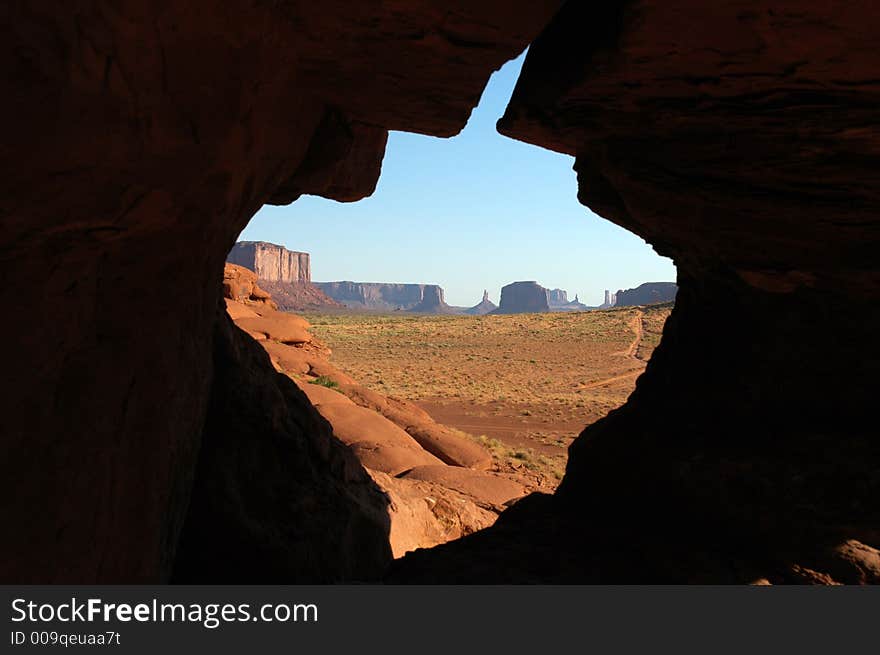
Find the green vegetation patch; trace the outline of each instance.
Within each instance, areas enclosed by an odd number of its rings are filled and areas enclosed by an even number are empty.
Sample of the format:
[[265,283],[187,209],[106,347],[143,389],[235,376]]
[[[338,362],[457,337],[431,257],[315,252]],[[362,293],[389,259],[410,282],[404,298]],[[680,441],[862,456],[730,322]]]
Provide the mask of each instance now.
[[330,377],[326,375],[321,375],[313,380],[309,380],[309,384],[313,384],[323,386],[335,390],[339,391],[339,384],[334,380]]

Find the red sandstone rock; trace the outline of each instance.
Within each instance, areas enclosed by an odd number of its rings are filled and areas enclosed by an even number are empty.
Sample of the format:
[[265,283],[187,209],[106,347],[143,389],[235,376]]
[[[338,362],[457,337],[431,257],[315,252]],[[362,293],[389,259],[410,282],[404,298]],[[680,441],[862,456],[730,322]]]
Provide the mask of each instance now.
[[424,448],[449,465],[477,470],[484,470],[490,468],[493,463],[491,454],[481,445],[459,434],[451,428],[437,423],[432,420],[427,422],[415,422],[407,421],[395,411],[394,415],[399,416],[402,423],[406,423],[404,429]]
[[310,257],[308,253],[291,251],[282,246],[265,242],[238,241],[227,256],[227,263],[243,267],[254,272],[260,281],[296,283],[300,282],[308,283],[311,279]]
[[268,339],[287,344],[300,344],[309,342],[312,338],[304,324],[304,320],[297,316],[280,312],[264,312],[262,316],[241,318],[236,321],[237,325],[250,333],[261,333]]
[[276,305],[270,300],[270,295],[258,286],[256,274],[252,271],[236,264],[225,264],[223,275],[223,298],[244,304],[260,305],[266,309],[277,309]]
[[[449,136],[462,129],[491,72],[523,50],[559,6],[559,0],[535,2],[367,3],[356,1],[261,3],[224,2],[99,4],[51,0],[46,3],[0,3],[3,147],[0,198],[3,306],[35,317],[27,331],[7,326],[0,336],[10,351],[4,365],[18,374],[0,400],[0,414],[5,417],[0,459],[8,504],[0,518],[18,529],[8,537],[0,564],[0,579],[11,582],[160,582],[169,578],[193,480],[205,478],[196,467],[214,377],[211,349],[225,255],[249,219],[268,200],[287,202],[301,192],[352,200],[368,195],[375,186],[389,128]],[[271,510],[279,525],[292,525],[293,515],[280,503]],[[330,549],[315,561],[323,567],[340,554]],[[88,452],[89,470],[70,466]],[[328,490],[327,508],[344,489]]]
[[[302,582],[374,577],[388,555],[374,494],[310,408],[243,334],[234,332],[218,304],[223,257],[247,221],[267,201],[287,202],[306,192],[352,201],[373,191],[389,128],[449,136],[461,129],[489,74],[533,39],[561,3],[476,1],[443,3],[291,2],[287,3],[202,2],[114,6],[76,2],[2,3],[3,159],[0,253],[3,275],[1,305],[17,316],[32,316],[27,330],[8,320],[0,328],[14,380],[1,396],[2,439],[3,524],[15,526],[5,537],[0,577],[7,582],[161,582],[176,570],[180,579]],[[878,322],[877,220],[880,191],[876,124],[878,11],[869,3],[799,2],[793,9],[750,0],[726,2],[636,0],[628,3],[570,2],[534,43],[500,130],[513,137],[575,155],[581,201],[676,259],[681,289],[663,341],[628,404],[577,440],[559,497],[520,500],[496,525],[457,544],[406,558],[396,574],[402,580],[717,582],[831,580],[828,546],[876,542],[878,438],[870,431],[879,359],[867,351]]]
[[304,349],[290,346],[279,342],[269,341],[263,341],[261,344],[269,355],[273,363],[279,371],[290,375],[303,374],[308,374],[310,370],[310,362],[316,357]]
[[377,413],[357,405],[340,392],[319,385],[296,381],[325,419],[331,424],[334,436],[347,445],[363,464],[370,469],[396,475],[418,466],[442,463],[438,459],[428,453],[404,431]]
[[388,510],[391,525],[389,539],[393,556],[398,557],[419,548],[428,548],[472,533],[489,526],[496,520],[497,514],[480,506],[469,496],[450,489],[442,485],[415,479],[397,478],[375,471],[368,471],[374,480],[386,493],[390,502]]
[[[387,540],[389,525],[387,496],[369,478],[353,454],[332,436],[332,430],[291,380],[273,371],[264,350],[224,317],[218,323],[214,338],[215,383],[198,458],[198,471],[174,566],[174,582],[188,583],[310,581],[315,582],[356,581],[382,574],[392,553]],[[255,475],[263,484],[254,484]]]
[[846,566],[828,551],[854,541],[876,548],[880,445],[864,426],[875,424],[872,393],[880,373],[880,359],[861,352],[880,316],[880,283],[876,254],[880,192],[877,121],[880,95],[876,41],[880,15],[865,3],[834,4],[808,0],[789,6],[746,0],[724,2],[638,0],[626,3],[568,2],[532,46],[498,131],[514,138],[575,156],[579,200],[596,213],[636,233],[677,264],[679,291],[662,340],[626,405],[590,427],[572,444],[566,475],[555,497],[519,503],[482,535],[405,558],[398,570],[405,580],[506,582],[510,579],[598,582],[830,582],[870,580],[868,563]]
[[316,407],[320,405],[333,404],[339,404],[347,407],[353,405],[349,399],[338,390],[308,381],[301,381],[295,380],[300,389],[305,393],[311,403]]
[[333,426],[333,433],[336,438],[348,445],[364,466],[371,469],[384,472],[394,476],[418,466],[442,464],[441,461],[426,451],[404,431],[377,413],[360,407],[350,402],[325,402],[316,405],[320,413]]
[[334,366],[319,356],[309,360],[309,374],[316,377],[324,376],[329,378],[340,385],[353,384],[354,380],[349,376],[341,372]]
[[254,318],[259,317],[259,314],[245,304],[227,298],[225,301],[226,310],[232,320],[235,321],[242,318]]
[[835,579],[850,584],[880,584],[880,550],[874,548],[856,540],[852,539],[834,547],[832,551],[836,562],[828,566]]
[[[456,435],[434,422],[427,413],[411,403],[386,397],[359,385],[330,365],[322,355],[276,341],[265,339],[259,341],[278,370],[290,375],[323,375],[342,385],[338,390],[304,380],[295,380],[308,399],[329,422],[335,437],[350,445],[353,453],[368,469],[372,477],[389,498],[387,513],[390,526],[389,542],[395,558],[415,549],[430,547],[492,525],[498,514],[490,509],[499,504],[498,483],[494,478],[467,478],[463,485],[460,476],[424,475],[425,479],[399,479],[386,474],[412,469],[415,463],[422,470],[428,453],[419,449],[413,450],[415,444],[381,416],[386,417],[415,437],[417,443],[446,462],[462,466],[485,468],[491,464],[491,457],[485,449]],[[260,316],[242,303],[226,300],[229,316],[238,315],[240,319]],[[430,457],[431,464],[439,464],[438,460]],[[273,317],[275,312],[260,311]]]
[[271,296],[281,310],[288,311],[321,311],[329,309],[341,309],[343,305],[329,297],[312,284],[305,282],[296,283],[282,282],[272,282],[261,280],[260,284]]
[[455,490],[472,497],[481,503],[490,505],[499,506],[526,495],[522,486],[499,474],[470,470],[458,467],[444,466],[419,466],[405,473],[402,478],[431,482]]
[[388,397],[357,384],[348,383],[341,386],[343,392],[357,404],[375,410],[402,428],[424,448],[444,462],[451,465],[476,469],[487,469],[492,463],[491,454],[482,446],[457,434],[445,426],[438,424],[423,410],[414,404],[404,400]]

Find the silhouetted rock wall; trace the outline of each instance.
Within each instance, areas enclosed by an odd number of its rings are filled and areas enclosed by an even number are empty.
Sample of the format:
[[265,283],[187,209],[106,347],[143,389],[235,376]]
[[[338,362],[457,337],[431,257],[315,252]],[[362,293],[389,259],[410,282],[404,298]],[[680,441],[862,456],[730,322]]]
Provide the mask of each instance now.
[[[229,367],[219,375],[214,344],[218,321],[229,321],[218,309],[224,260],[247,222],[267,202],[288,203],[306,192],[346,202],[364,198],[376,187],[389,128],[450,137],[462,130],[491,73],[526,47],[561,4],[557,1],[444,3],[368,3],[352,0],[272,2],[197,0],[185,3],[0,3],[3,152],[0,180],[0,264],[3,282],[0,303],[10,315],[32,316],[27,329],[6,320],[0,328],[6,369],[16,374],[1,396],[0,478],[4,486],[1,519],[8,527],[0,560],[0,580],[8,582],[141,583],[168,581],[193,486],[209,412],[230,382],[273,370],[244,355],[224,357]],[[338,502],[306,494],[263,505],[267,539],[282,534],[289,552],[314,553],[316,571],[342,571],[356,554],[310,548],[341,532],[328,521],[325,535],[297,505],[330,516]],[[239,500],[264,497],[280,476],[264,476],[258,468],[272,448],[293,477],[302,463],[287,463],[286,453],[301,447],[293,443],[266,445],[260,457],[225,460],[236,469],[227,473],[245,486]],[[310,463],[315,478],[335,479],[333,458]],[[311,430],[294,405],[287,416],[305,431]],[[265,580],[272,559],[250,562]],[[292,568],[286,563],[277,576],[293,582]],[[281,429],[271,439],[288,440]]]
[[725,2],[639,0],[623,3],[568,2],[530,48],[511,101],[498,126],[503,134],[575,157],[579,200],[594,212],[639,235],[677,265],[679,290],[662,339],[628,403],[585,430],[569,449],[568,469],[556,496],[523,500],[486,533],[405,558],[398,575],[408,580],[504,582],[506,578],[564,582],[877,582],[880,535],[880,441],[874,428],[880,356],[864,352],[880,317],[880,275],[877,256],[880,205],[878,52],[875,44],[880,15],[867,4],[836,5],[817,0],[802,0],[795,9],[753,0]]

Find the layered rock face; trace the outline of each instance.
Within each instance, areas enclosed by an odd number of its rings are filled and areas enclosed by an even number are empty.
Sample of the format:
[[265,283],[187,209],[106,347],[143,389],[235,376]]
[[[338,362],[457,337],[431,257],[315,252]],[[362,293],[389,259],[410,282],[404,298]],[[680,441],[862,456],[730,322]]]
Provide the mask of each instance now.
[[521,504],[487,533],[411,559],[402,578],[502,580],[513,575],[544,581],[878,582],[880,534],[880,442],[875,434],[872,397],[880,371],[880,358],[863,350],[880,312],[880,277],[877,265],[880,176],[877,125],[880,91],[875,36],[880,18],[866,3],[839,7],[807,0],[791,7],[745,0],[723,3],[638,1],[618,4],[569,3],[531,47],[513,97],[498,127],[502,134],[576,156],[580,201],[602,216],[638,234],[677,263],[679,292],[661,343],[627,404],[585,431],[571,448],[567,474],[556,496]]
[[675,283],[667,282],[651,282],[642,284],[633,289],[620,290],[614,295],[615,299],[614,302],[615,306],[631,306],[670,302],[674,301],[679,287]]
[[308,282],[273,282],[260,280],[260,285],[269,293],[280,309],[287,311],[316,311],[342,309],[344,305],[332,299],[312,284]]
[[281,246],[265,242],[237,242],[227,256],[227,262],[254,271],[262,286],[272,297],[277,306],[286,311],[321,310],[331,308],[342,308],[342,304],[335,301],[311,284],[310,257],[309,253],[291,251]]
[[543,312],[549,311],[548,290],[533,281],[520,281],[504,286],[501,291],[500,306],[492,313],[505,314]]
[[271,282],[296,283],[311,283],[310,258],[309,253],[291,251],[281,246],[265,242],[237,242],[227,256],[226,262],[239,265],[254,271],[260,280]]
[[315,282],[315,286],[331,298],[351,308],[388,311],[400,310],[433,312],[446,307],[442,288],[437,285],[420,284],[374,283],[340,281],[338,282]]
[[[13,315],[33,317],[26,331],[6,321],[0,328],[7,370],[17,372],[0,400],[4,422],[0,470],[5,487],[0,519],[16,528],[4,540],[0,579],[9,582],[160,582],[169,578],[198,466],[210,406],[241,378],[215,368],[218,306],[224,259],[247,222],[265,202],[289,202],[305,192],[350,202],[370,194],[376,185],[389,128],[450,137],[463,127],[491,72],[522,51],[559,7],[560,2],[452,2],[440,9],[428,2],[381,3],[353,1],[263,3],[198,0],[194,2],[114,6],[84,2],[2,3],[1,66],[5,101],[0,108],[3,147],[0,258],[3,306]],[[242,421],[211,422],[212,439],[250,440]],[[301,520],[288,504],[278,502],[264,518],[292,527]],[[339,550],[316,554],[322,572],[333,569]],[[240,564],[239,578],[266,568],[257,558]],[[224,359],[257,375],[255,359]],[[315,460],[315,471],[331,477],[332,461]],[[225,472],[212,465],[202,484]],[[290,539],[310,540],[304,527]],[[249,484],[259,487],[265,480],[254,474]]]

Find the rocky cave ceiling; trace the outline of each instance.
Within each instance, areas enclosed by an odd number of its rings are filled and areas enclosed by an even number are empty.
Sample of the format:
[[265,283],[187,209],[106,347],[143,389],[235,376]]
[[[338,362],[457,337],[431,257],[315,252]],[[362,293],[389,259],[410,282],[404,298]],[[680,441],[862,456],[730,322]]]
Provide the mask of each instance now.
[[[2,397],[3,524],[9,525],[0,577],[15,582],[154,582],[180,579],[290,582],[387,579],[397,581],[877,582],[880,444],[870,426],[878,359],[871,346],[877,318],[878,95],[877,13],[871,3],[649,0],[614,3],[391,0],[252,2],[202,0],[189,3],[6,2],[0,9],[4,83],[0,252],[7,379]],[[522,500],[488,531],[390,563],[379,495],[321,423],[305,396],[285,383],[221,310],[219,282],[225,255],[246,222],[264,203],[286,203],[307,192],[352,202],[373,192],[390,128],[447,137],[462,129],[490,74],[533,43],[499,130],[507,136],[576,156],[580,202],[646,239],[678,264],[680,292],[661,344],[628,404],[580,435],[559,493]],[[224,557],[200,557],[222,542]]]

